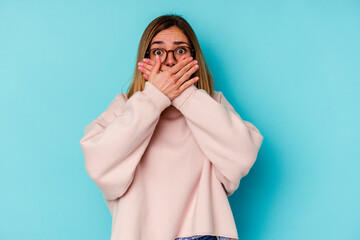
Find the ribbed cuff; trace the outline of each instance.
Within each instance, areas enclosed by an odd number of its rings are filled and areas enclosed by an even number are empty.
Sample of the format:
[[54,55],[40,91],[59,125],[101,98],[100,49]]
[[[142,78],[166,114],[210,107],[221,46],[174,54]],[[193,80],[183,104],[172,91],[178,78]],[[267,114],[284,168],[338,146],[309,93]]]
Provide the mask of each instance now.
[[179,110],[180,110],[181,107],[186,101],[194,91],[198,89],[194,84],[192,84],[184,90],[183,91],[183,92],[171,101],[171,104]]
[[144,93],[150,98],[151,98],[161,112],[167,107],[172,104],[169,98],[163,92],[150,82],[146,80],[145,85],[143,92]]

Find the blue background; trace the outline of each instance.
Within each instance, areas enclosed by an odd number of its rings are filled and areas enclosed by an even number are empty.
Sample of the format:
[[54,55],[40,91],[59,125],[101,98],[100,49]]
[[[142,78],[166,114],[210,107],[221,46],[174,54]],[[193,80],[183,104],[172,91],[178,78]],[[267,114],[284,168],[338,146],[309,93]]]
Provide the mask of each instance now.
[[0,95],[1,99],[0,172],[1,201],[0,208],[0,239],[110,239],[111,217],[100,191],[87,175],[79,142],[84,132],[84,127],[105,110],[117,93],[127,91],[136,62],[136,52],[141,35],[148,24],[159,15],[171,13],[179,14],[189,21],[196,33],[215,80],[215,90],[222,92],[242,117],[256,125],[264,137],[257,161],[247,176],[243,178],[237,191],[229,198],[241,240],[360,239],[360,163],[358,153],[360,131],[359,127],[360,33],[360,2],[355,0],[251,1],[0,1]]

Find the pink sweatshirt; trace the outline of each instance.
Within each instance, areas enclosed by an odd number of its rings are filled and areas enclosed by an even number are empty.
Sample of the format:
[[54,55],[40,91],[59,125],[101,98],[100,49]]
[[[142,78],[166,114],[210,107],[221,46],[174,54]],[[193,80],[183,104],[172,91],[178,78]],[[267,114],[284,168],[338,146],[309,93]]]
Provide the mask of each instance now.
[[100,189],[112,216],[111,240],[173,240],[178,237],[189,237],[195,235],[210,235],[227,237],[238,239],[237,230],[228,198],[238,188],[241,178],[248,174],[256,159],[263,137],[254,125],[244,120],[237,114],[221,92],[216,91],[210,96],[207,92],[192,85],[186,89],[172,101],[154,85],[146,80],[144,91],[137,92],[128,99],[125,93],[119,93],[104,112],[87,126],[80,143],[85,159],[85,167],[90,177]]

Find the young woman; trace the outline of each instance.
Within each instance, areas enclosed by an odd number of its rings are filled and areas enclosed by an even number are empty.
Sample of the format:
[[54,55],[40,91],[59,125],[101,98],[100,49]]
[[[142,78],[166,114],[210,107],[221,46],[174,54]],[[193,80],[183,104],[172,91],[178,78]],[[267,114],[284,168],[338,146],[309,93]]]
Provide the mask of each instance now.
[[242,119],[220,91],[213,91],[213,80],[203,55],[195,33],[187,21],[176,15],[163,15],[152,21],[145,30],[139,45],[137,61],[132,83],[127,93],[118,93],[106,110],[88,125],[80,142],[85,158],[85,167],[90,177],[100,189],[112,216],[112,240],[174,240],[195,239],[199,240],[222,239],[238,239],[237,231],[228,198],[238,188],[241,178],[248,174],[256,159],[263,137],[254,125]]

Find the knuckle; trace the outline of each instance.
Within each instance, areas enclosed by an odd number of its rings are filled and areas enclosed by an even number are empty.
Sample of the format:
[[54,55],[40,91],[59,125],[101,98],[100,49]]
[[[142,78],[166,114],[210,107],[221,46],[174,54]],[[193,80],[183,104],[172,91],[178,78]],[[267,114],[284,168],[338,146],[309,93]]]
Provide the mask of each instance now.
[[193,67],[192,69],[192,66],[189,66],[186,70],[186,72],[192,71]]
[[176,82],[175,81],[175,76],[171,76],[170,78],[169,76],[169,81],[172,83]]
[[187,64],[187,67],[190,68],[195,65],[193,64],[195,63],[191,62]]
[[193,73],[190,72],[186,72],[183,76],[187,78]]
[[175,95],[178,95],[182,92],[180,91],[182,90],[178,89],[176,90],[175,91]]

